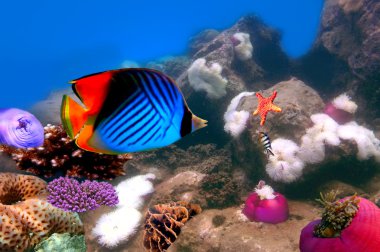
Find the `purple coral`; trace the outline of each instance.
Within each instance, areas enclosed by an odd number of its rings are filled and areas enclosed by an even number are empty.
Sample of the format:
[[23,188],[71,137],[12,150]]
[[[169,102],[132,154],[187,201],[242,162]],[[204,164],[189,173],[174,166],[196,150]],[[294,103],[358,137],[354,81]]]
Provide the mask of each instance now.
[[116,192],[112,185],[106,182],[99,182],[87,180],[81,183],[74,179],[66,177],[61,177],[54,180],[49,183],[47,188],[50,194],[47,199],[49,203],[50,203],[56,207],[71,212],[84,212],[89,210],[93,210],[101,206],[101,205],[114,206],[119,202]]

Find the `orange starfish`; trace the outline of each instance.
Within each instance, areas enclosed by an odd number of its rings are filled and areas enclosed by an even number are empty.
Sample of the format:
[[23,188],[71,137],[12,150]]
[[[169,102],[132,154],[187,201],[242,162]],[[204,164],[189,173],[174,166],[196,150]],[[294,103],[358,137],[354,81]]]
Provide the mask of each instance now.
[[273,104],[274,99],[276,98],[277,92],[275,91],[273,91],[273,93],[270,97],[266,98],[261,95],[261,94],[257,92],[256,95],[258,99],[258,105],[257,109],[253,112],[253,115],[255,115],[259,114],[261,118],[260,125],[261,126],[263,126],[266,120],[267,113],[270,111],[279,112],[283,111],[281,109],[281,108]]

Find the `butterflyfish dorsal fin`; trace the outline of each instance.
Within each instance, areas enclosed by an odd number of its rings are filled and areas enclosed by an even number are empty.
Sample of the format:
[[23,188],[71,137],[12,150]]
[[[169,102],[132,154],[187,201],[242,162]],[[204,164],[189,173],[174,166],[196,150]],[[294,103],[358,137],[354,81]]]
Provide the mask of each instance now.
[[114,71],[106,71],[104,72],[88,75],[72,81],[69,83],[73,84],[72,88],[74,92],[84,104],[91,114],[96,114],[101,108],[106,97],[108,93],[109,84],[111,80]]

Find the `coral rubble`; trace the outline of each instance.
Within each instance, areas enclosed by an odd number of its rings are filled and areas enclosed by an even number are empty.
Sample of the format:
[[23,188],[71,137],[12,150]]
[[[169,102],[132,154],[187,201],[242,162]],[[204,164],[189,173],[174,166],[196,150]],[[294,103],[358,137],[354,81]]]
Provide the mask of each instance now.
[[0,251],[23,251],[35,245],[48,236],[53,233],[67,233],[79,234],[83,232],[83,225],[77,214],[66,212],[53,206],[43,199],[46,191],[46,184],[40,179],[36,177],[27,175],[20,175],[8,173],[2,173],[0,176],[1,185],[0,192]]
[[38,148],[18,149],[6,146],[2,146],[0,150],[15,160],[19,169],[28,171],[39,176],[50,177],[58,175],[91,179],[97,179],[110,180],[125,174],[123,167],[124,163],[132,158],[129,154],[120,155],[116,156],[112,155],[99,154],[85,151],[77,147],[74,140],[69,138],[61,126],[49,125],[45,126],[45,138],[44,145]]
[[145,218],[145,226],[144,239],[143,244],[146,249],[152,252],[161,251],[165,251],[177,238],[180,233],[182,226],[192,217],[197,214],[201,212],[200,206],[195,204],[191,204],[183,201],[166,204],[159,204],[154,206],[147,211]]

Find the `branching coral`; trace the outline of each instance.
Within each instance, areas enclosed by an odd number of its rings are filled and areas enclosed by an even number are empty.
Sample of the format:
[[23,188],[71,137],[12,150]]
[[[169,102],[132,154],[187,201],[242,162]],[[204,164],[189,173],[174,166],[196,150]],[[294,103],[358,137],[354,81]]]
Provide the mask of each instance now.
[[222,68],[219,63],[213,63],[209,68],[206,64],[206,60],[204,58],[200,58],[195,60],[188,70],[188,77],[190,85],[197,91],[206,91],[208,97],[215,99],[223,97],[226,93],[226,86],[228,82],[226,79],[221,76]]
[[241,99],[242,98],[246,96],[250,96],[255,94],[255,92],[243,92],[233,98],[224,115],[224,122],[225,120],[224,130],[228,133],[229,133],[234,137],[238,137],[243,131],[246,127],[246,123],[249,117],[249,112],[244,110],[240,111],[236,111],[237,108]]
[[50,182],[47,187],[50,194],[47,198],[48,202],[57,207],[66,211],[75,212],[84,212],[89,210],[93,210],[101,206],[101,205],[114,206],[118,203],[118,197],[112,185],[106,182],[99,182],[87,180],[81,183],[76,180],[65,177],[61,177]]
[[46,183],[42,180],[33,176],[12,174],[10,173],[2,173],[0,176],[1,185],[0,190],[0,251],[25,251],[26,249],[35,245],[43,239],[53,233],[74,233],[78,234],[83,232],[83,226],[77,214],[65,212],[60,209],[56,208],[42,199],[46,189]]
[[233,43],[235,44],[234,49],[237,56],[240,60],[247,60],[251,58],[252,58],[253,47],[250,41],[250,35],[247,33],[237,32],[239,33],[235,33],[232,37],[232,40],[236,40],[240,43]]
[[192,204],[182,201],[174,203],[156,205],[149,209],[146,214],[145,219],[145,228],[143,242],[145,248],[151,252],[165,251],[177,238],[181,231],[181,227],[192,217],[202,211],[199,205]]
[[121,175],[125,174],[123,166],[126,161],[131,159],[131,155],[127,154],[118,156],[101,154],[87,152],[77,147],[74,141],[69,138],[61,126],[48,125],[44,128],[45,132],[44,146],[36,148],[20,149],[4,146],[1,147],[1,151],[10,156],[15,160],[19,169],[28,171],[37,175],[47,177],[51,177],[58,174],[73,177],[82,177],[90,179],[98,179],[109,180]]
[[278,181],[288,183],[296,181],[302,174],[304,166],[304,162],[297,156],[299,149],[296,143],[290,140],[278,138],[272,142],[272,151],[274,155],[269,157],[269,161],[266,167],[266,171],[271,178],[275,181]]

